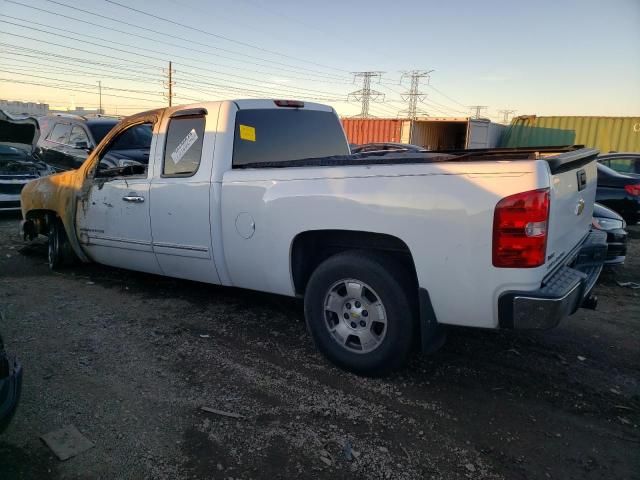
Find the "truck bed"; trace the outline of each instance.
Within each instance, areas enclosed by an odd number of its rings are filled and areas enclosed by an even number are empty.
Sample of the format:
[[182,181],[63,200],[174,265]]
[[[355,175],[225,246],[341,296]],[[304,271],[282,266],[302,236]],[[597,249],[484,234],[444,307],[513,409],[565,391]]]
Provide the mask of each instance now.
[[342,166],[427,164],[443,162],[503,161],[534,160],[547,160],[552,174],[559,173],[589,163],[599,154],[598,150],[576,146],[566,147],[510,148],[475,149],[467,150],[430,151],[425,153],[383,151],[315,158],[270,162],[250,163],[234,167],[243,169],[260,168],[328,167],[335,166]]

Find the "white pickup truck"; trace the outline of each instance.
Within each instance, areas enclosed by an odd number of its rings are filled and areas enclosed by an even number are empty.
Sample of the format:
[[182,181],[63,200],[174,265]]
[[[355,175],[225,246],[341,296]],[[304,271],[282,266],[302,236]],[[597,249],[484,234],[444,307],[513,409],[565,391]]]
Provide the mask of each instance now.
[[[589,231],[596,188],[596,149],[486,150],[438,153],[352,155],[334,109],[319,104],[274,100],[235,100],[165,108],[127,117],[105,137],[79,169],[32,181],[22,190],[23,232],[30,240],[39,234],[49,235],[49,264],[56,269],[75,258],[138,271],[304,298],[306,322],[317,347],[334,363],[358,373],[376,374],[401,366],[413,349],[432,350],[443,342],[442,324],[490,328],[551,328],[582,305],[595,306],[590,291],[599,274],[607,250],[603,235]],[[100,167],[100,161],[122,135],[148,138],[149,163],[111,169]]]

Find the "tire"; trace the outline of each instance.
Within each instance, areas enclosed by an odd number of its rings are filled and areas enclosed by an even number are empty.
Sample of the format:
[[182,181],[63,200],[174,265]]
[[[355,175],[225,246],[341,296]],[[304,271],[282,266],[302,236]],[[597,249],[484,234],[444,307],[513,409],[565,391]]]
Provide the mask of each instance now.
[[313,272],[307,286],[305,297],[305,316],[309,330],[316,346],[330,361],[340,367],[358,374],[373,376],[382,375],[403,365],[411,352],[416,331],[415,296],[417,289],[414,282],[402,266],[381,254],[375,255],[365,252],[351,251],[334,255],[325,261]]
[[51,270],[56,270],[73,263],[75,256],[72,250],[63,225],[60,219],[56,217],[57,218],[50,218],[48,229],[48,264]]

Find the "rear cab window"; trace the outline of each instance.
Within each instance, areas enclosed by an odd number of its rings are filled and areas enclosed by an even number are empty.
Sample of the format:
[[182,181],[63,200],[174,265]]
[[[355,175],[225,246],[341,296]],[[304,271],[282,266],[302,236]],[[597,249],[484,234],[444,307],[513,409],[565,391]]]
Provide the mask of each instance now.
[[252,167],[260,167],[260,164],[325,157],[349,154],[349,148],[339,121],[333,112],[291,108],[282,108],[278,109],[253,109],[239,110],[236,115],[233,156],[233,168]]

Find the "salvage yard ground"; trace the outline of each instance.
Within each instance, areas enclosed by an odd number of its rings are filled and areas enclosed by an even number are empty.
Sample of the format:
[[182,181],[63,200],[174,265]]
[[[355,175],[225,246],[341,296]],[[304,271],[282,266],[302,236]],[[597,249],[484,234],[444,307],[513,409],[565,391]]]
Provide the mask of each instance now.
[[[640,477],[640,290],[619,287],[615,281],[640,281],[640,227],[633,228],[627,265],[614,274],[606,274],[597,288],[599,311],[581,311],[551,332],[523,333],[452,329],[444,349],[431,356],[420,356],[395,375],[382,379],[359,378],[330,366],[312,346],[306,332],[300,303],[291,299],[135,273],[94,265],[80,265],[59,273],[47,269],[44,238],[25,248],[19,235],[17,215],[0,216],[0,329],[9,350],[23,360],[25,375],[21,405],[10,429],[0,437],[0,479],[189,478],[385,478],[628,479]],[[39,437],[68,425],[74,425],[95,447],[61,463]],[[237,415],[220,415],[216,410]]]

